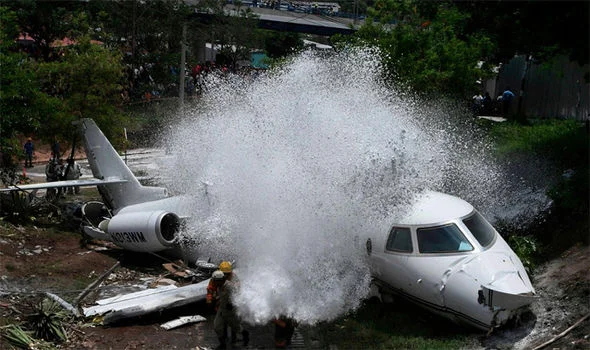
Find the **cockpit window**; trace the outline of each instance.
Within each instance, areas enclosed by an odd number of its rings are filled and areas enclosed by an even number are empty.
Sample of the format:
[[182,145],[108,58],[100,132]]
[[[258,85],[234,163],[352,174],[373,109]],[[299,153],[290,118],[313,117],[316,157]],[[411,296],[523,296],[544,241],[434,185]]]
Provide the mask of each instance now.
[[463,218],[463,222],[471,232],[477,240],[483,247],[487,247],[492,243],[495,236],[495,230],[483,216],[476,211],[475,210],[474,214],[464,219]]
[[386,245],[386,249],[392,251],[409,252],[413,252],[411,237],[411,232],[409,228],[404,228],[394,227],[391,231]]
[[417,236],[420,253],[444,253],[469,251],[474,250],[472,246],[464,236],[458,227],[454,224],[449,224],[443,226],[423,228],[419,228],[417,231]]

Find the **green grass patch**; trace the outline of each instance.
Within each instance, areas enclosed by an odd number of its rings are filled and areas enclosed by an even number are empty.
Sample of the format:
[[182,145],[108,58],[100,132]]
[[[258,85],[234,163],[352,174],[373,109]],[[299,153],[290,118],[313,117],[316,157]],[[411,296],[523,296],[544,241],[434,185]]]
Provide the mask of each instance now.
[[448,320],[432,314],[412,304],[400,299],[393,304],[371,303],[367,302],[356,312],[341,318],[325,326],[320,328],[324,344],[334,345],[341,349],[451,349],[472,348],[478,345],[473,334],[469,329],[458,326]]
[[491,134],[496,141],[496,150],[501,155],[509,155],[515,152],[525,152],[547,157],[559,162],[562,166],[569,167],[581,165],[587,163],[588,159],[588,144],[589,139],[587,130],[580,122],[572,120],[533,120],[524,125],[515,122],[497,123],[491,128]]
[[[590,190],[589,153],[590,147],[588,127],[578,121],[568,120],[529,120],[526,124],[510,123],[495,123],[489,130],[495,141],[499,158],[518,159],[522,156],[532,156],[549,160],[555,167],[555,173],[545,175],[554,179],[545,194],[554,201],[551,207],[539,220],[520,232],[511,232],[511,245],[523,260],[531,262],[530,269],[539,255],[553,256],[578,243],[588,244],[588,239]],[[534,232],[534,242],[529,239],[530,232]]]

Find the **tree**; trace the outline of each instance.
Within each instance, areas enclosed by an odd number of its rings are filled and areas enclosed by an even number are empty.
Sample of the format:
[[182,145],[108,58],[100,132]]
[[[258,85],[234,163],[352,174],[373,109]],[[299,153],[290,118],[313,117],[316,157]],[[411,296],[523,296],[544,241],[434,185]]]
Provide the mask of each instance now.
[[[107,46],[119,50],[122,55],[122,61],[127,69],[127,82],[124,87],[130,94],[131,98],[141,98],[146,91],[158,90],[164,92],[168,86],[177,84],[179,68],[183,24],[192,12],[192,6],[181,0],[156,0],[152,1],[130,0],[121,0],[111,1],[91,0],[88,6],[87,11],[96,27],[101,28],[101,32],[97,34],[104,39]],[[102,33],[110,33],[108,36]]]
[[515,54],[532,55],[536,60],[547,61],[560,54],[565,54],[582,65],[589,62],[590,23],[590,2],[585,1],[475,1],[455,1],[457,7],[471,17],[466,29],[470,33],[483,33],[494,41],[497,46],[493,58],[496,62],[508,62]]
[[198,7],[200,12],[208,14],[207,18],[201,17],[202,21],[200,25],[202,33],[206,33],[207,40],[212,43],[220,46],[217,59],[219,64],[226,64],[235,69],[239,60],[250,60],[250,54],[252,49],[262,46],[262,32],[257,27],[257,22],[258,16],[248,7],[242,7],[241,1],[234,1],[236,16],[226,12],[224,7],[227,2],[218,0],[207,0],[199,3]]
[[15,40],[19,34],[19,30],[16,13],[7,7],[0,6],[0,108],[2,115],[0,119],[0,152],[2,156],[0,160],[2,166],[11,166],[17,156],[21,154],[22,145],[18,144],[17,133],[31,134],[38,130],[41,124],[38,108],[37,97],[40,93],[36,81],[36,73],[34,69],[34,63],[28,58],[26,54],[18,51]]
[[[492,74],[485,65],[482,70],[478,65],[478,61],[485,61],[493,48],[491,41],[484,35],[467,33],[465,29],[470,15],[462,13],[451,3],[425,2],[407,0],[403,1],[385,0],[377,0],[374,8],[369,9],[370,19],[360,29],[354,39],[357,43],[369,43],[379,47],[383,55],[383,60],[390,79],[411,86],[414,90],[425,93],[438,92],[463,95],[468,95],[473,92],[476,80]],[[376,22],[370,21],[375,18]]]
[[[121,84],[123,68],[120,56],[101,45],[91,44],[89,35],[80,36],[78,31],[71,29],[68,34],[78,44],[59,48],[48,46],[52,50],[46,55],[28,55],[18,47],[15,40],[22,31],[22,19],[17,15],[25,13],[2,6],[0,10],[1,27],[0,36],[0,60],[2,67],[0,74],[2,81],[0,85],[0,108],[3,114],[0,120],[1,144],[3,156],[3,165],[7,165],[21,153],[22,145],[17,145],[17,135],[28,134],[49,143],[56,137],[67,144],[72,138],[75,129],[70,122],[81,117],[89,117],[95,119],[108,136],[114,135],[114,127],[124,117],[119,110]],[[84,15],[67,13],[66,17],[77,18],[76,28],[88,28]]]
[[35,42],[36,51],[35,55],[45,61],[52,59],[51,55],[53,51],[51,47],[52,43],[56,40],[61,39],[71,34],[84,32],[88,32],[88,24],[85,20],[80,21],[80,17],[83,13],[85,3],[77,1],[44,1],[22,0],[3,1],[3,5],[8,7],[16,13],[16,19],[21,31],[31,36]]
[[117,135],[116,128],[123,117],[117,107],[121,101],[121,84],[123,76],[123,68],[120,55],[109,50],[100,45],[91,44],[89,37],[85,36],[77,39],[79,44],[62,49],[60,61],[42,62],[38,64],[38,73],[39,81],[42,87],[44,104],[52,106],[52,112],[43,117],[49,122],[44,126],[44,134],[55,135],[65,140],[71,140],[75,132],[71,125],[73,121],[82,117],[94,119],[107,135]]
[[358,16],[366,13],[368,7],[374,6],[374,0],[361,0],[345,1],[341,0],[336,2],[340,4],[341,8],[340,9],[340,13],[345,14],[348,16]]
[[273,31],[266,31],[264,34],[264,47],[268,57],[273,58],[277,58],[284,57],[293,53],[299,50],[303,47],[303,43],[298,33],[281,32]]

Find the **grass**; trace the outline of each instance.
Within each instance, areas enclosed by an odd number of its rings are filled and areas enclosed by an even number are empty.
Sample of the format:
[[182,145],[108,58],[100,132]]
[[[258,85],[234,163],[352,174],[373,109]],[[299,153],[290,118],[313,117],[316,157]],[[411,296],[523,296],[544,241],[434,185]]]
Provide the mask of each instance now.
[[546,259],[557,255],[577,243],[588,244],[589,236],[589,206],[590,198],[589,181],[590,177],[589,166],[589,151],[590,147],[588,126],[572,120],[529,120],[526,124],[510,123],[496,123],[488,130],[495,140],[497,155],[501,158],[511,159],[522,154],[538,157],[552,161],[556,166],[557,174],[546,174],[557,179],[547,190],[547,196],[553,200],[552,208],[537,222],[515,234],[520,235],[529,235],[534,232],[535,238],[539,240],[540,246],[536,253],[528,251],[526,258],[532,261],[537,253]]
[[562,166],[567,167],[587,165],[588,159],[588,131],[579,122],[572,120],[529,120],[526,125],[513,122],[503,123],[496,123],[491,129],[491,134],[496,140],[496,148],[499,155],[508,155],[518,152],[526,152],[549,158],[559,162]]
[[450,321],[434,315],[400,299],[391,304],[386,304],[366,302],[359,310],[326,325],[319,327],[324,344],[334,345],[341,349],[451,349],[472,348],[478,346],[474,336],[469,330],[454,324]]

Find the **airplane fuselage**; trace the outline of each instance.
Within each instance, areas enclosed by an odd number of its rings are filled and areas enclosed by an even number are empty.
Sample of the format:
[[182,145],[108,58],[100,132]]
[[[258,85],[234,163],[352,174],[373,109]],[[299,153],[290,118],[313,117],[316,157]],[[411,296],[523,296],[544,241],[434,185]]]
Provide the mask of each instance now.
[[[486,330],[503,324],[523,308],[530,304],[535,296],[534,289],[520,260],[494,228],[468,203],[452,196],[432,192],[418,202],[411,215],[393,226],[388,235],[371,237],[367,244],[367,250],[370,258],[374,282],[381,292],[401,295],[426,308],[460,323],[466,323],[477,328]],[[441,209],[436,209],[437,205],[442,205]]]

